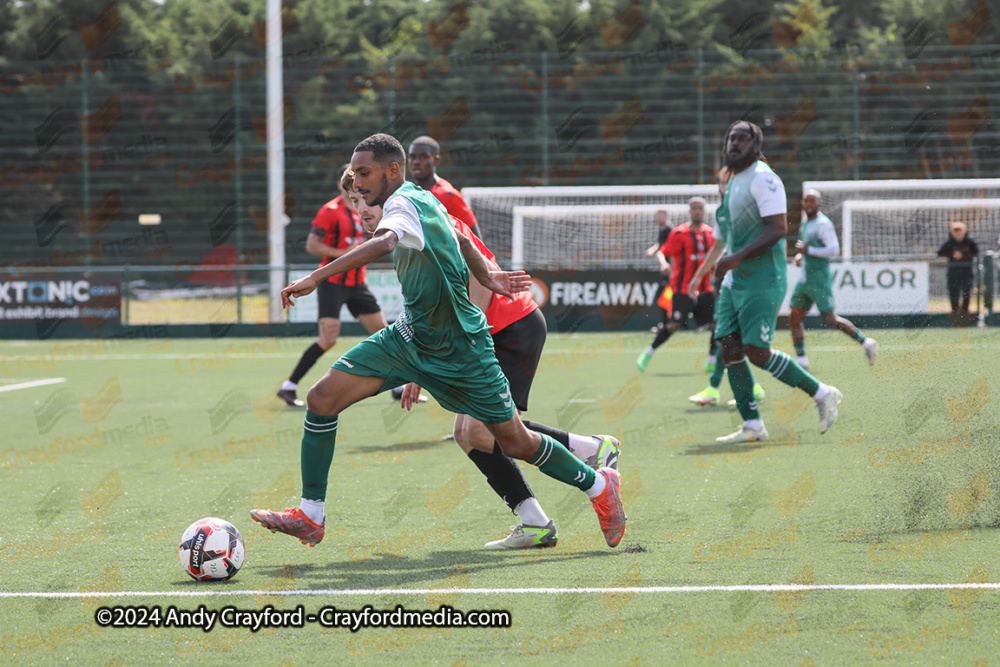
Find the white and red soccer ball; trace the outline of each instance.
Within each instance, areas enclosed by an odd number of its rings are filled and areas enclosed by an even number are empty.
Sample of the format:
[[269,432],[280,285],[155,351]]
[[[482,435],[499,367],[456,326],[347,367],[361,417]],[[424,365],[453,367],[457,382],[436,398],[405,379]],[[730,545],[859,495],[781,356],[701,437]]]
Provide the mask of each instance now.
[[178,551],[180,562],[185,571],[194,579],[200,581],[227,580],[234,576],[244,564],[246,551],[243,539],[234,525],[222,519],[210,517],[199,520],[190,525],[182,535]]

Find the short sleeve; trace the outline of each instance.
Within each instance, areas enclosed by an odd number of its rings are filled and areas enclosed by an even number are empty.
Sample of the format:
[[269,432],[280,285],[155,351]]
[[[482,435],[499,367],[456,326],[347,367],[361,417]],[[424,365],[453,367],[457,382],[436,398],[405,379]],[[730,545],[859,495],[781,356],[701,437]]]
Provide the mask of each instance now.
[[757,203],[759,213],[762,218],[788,212],[785,190],[781,180],[774,172],[762,171],[755,176],[750,187],[751,194]]
[[383,209],[383,216],[377,227],[378,230],[385,229],[393,231],[398,236],[398,243],[404,247],[420,251],[425,247],[425,241],[423,231],[416,208],[406,197],[399,195],[393,195],[387,200]]
[[330,231],[331,227],[332,217],[333,212],[328,205],[324,205],[316,214],[312,222],[312,227],[320,229],[324,231]]

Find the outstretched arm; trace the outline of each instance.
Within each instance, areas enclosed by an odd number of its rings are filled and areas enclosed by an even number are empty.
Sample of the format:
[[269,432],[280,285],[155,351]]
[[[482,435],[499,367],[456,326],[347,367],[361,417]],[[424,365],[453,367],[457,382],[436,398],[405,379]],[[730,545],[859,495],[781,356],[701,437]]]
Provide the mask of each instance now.
[[490,263],[470,239],[461,234],[455,233],[462,253],[474,278],[482,285],[499,294],[512,298],[512,294],[529,290],[531,283],[530,278],[524,271],[513,271],[509,272],[494,270]]
[[363,266],[385,255],[394,249],[398,240],[396,233],[390,230],[378,230],[373,238],[352,249],[328,264],[316,270],[311,274],[286,286],[281,292],[282,306],[286,308],[294,305],[293,298],[307,295],[316,289],[318,284],[333,275],[346,272]]

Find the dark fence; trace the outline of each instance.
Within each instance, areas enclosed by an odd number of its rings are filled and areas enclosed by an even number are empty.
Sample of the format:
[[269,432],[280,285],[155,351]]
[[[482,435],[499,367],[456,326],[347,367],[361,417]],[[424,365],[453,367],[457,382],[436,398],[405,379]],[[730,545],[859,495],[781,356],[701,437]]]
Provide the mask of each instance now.
[[[392,133],[405,143],[422,134],[434,135],[443,145],[440,173],[458,186],[688,184],[711,182],[726,127],[743,117],[765,128],[765,151],[795,200],[803,180],[995,177],[1000,171],[1000,133],[990,111],[1000,102],[1000,47],[926,48],[911,59],[904,50],[804,53],[781,49],[746,53],[746,60],[664,44],[647,52],[516,53],[510,43],[495,43],[473,53],[433,54],[420,61],[387,61],[377,66],[347,58],[286,58],[284,108],[288,263],[309,263],[303,244],[315,211],[336,194],[333,175],[362,137],[379,130]],[[267,139],[264,60],[204,60],[182,70],[168,61],[142,61],[96,56],[83,62],[47,61],[0,64],[0,220],[3,276],[9,279],[48,268],[129,265],[267,264]],[[158,216],[159,225],[140,225],[140,216]]]

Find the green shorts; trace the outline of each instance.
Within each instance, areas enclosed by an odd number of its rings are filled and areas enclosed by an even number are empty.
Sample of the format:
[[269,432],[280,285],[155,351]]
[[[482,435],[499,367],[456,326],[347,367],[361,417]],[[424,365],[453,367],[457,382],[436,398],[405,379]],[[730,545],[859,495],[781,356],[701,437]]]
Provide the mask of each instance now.
[[409,382],[415,382],[425,389],[446,409],[457,414],[467,414],[487,424],[503,423],[514,417],[515,409],[508,383],[496,359],[492,338],[486,329],[471,335],[458,335],[452,339],[453,347],[445,353],[428,354],[402,337],[393,325],[377,332],[348,351],[333,364],[333,368],[349,374],[385,378],[381,392]]
[[785,294],[785,284],[762,289],[734,286],[730,287],[724,286],[720,291],[716,303],[716,322],[715,339],[739,332],[744,344],[756,347],[770,348],[776,326],[778,313]]
[[818,283],[810,281],[797,283],[790,301],[790,308],[802,308],[808,311],[815,302],[820,312],[835,311],[835,303],[831,284],[826,282]]

